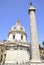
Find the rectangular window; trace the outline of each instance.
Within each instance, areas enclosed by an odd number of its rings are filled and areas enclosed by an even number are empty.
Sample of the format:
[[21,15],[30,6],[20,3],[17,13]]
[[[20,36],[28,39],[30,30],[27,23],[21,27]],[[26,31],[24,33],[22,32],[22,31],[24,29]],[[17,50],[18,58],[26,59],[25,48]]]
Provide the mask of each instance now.
[[21,35],[21,39],[23,39],[23,35]]
[[15,35],[13,35],[13,39],[15,39]]

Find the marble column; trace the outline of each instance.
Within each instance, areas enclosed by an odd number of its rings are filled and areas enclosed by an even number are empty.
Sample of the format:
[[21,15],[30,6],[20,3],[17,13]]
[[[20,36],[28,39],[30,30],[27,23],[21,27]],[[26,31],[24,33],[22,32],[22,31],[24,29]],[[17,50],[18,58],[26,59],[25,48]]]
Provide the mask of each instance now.
[[37,31],[36,20],[35,16],[36,8],[33,7],[32,3],[30,3],[30,9],[29,7],[28,12],[30,16],[30,34],[31,46],[31,57],[32,55],[31,61],[34,62],[39,62],[40,60],[40,55],[39,50],[38,37]]

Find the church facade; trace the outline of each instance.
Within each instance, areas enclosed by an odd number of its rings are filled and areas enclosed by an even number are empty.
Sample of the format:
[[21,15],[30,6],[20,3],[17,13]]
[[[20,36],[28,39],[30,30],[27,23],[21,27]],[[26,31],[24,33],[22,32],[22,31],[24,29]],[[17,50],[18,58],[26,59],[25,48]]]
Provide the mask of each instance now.
[[27,42],[27,35],[24,27],[22,26],[21,25],[19,20],[17,21],[15,25],[13,25],[8,34],[8,39],[6,40],[0,41],[0,64],[3,65],[44,65],[44,41],[43,43],[43,47],[40,46],[38,42],[38,38],[37,29],[36,22],[35,13],[36,9],[30,2],[30,8],[28,9],[28,13],[30,16],[30,42],[31,43]]

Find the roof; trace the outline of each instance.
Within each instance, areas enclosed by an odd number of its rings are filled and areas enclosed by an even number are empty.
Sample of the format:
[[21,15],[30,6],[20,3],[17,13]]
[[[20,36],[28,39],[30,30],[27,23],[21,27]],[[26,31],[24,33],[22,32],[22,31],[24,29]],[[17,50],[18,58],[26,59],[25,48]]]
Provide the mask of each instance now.
[[20,21],[18,19],[16,23],[16,24],[12,26],[12,27],[9,32],[14,32],[18,31],[25,32],[25,28],[24,27],[20,25]]

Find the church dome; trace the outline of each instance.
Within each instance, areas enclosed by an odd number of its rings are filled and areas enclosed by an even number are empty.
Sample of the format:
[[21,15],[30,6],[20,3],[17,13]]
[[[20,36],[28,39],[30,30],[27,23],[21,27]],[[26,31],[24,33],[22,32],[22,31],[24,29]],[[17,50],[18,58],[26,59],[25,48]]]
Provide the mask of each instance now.
[[15,25],[13,25],[8,34],[8,38],[10,41],[14,39],[15,40],[22,40],[20,39],[25,40],[26,40],[27,37],[26,32],[24,27],[20,25],[20,21],[18,19]]
[[25,32],[25,31],[24,27],[20,25],[20,20],[17,20],[16,25],[12,26],[12,27],[9,32],[18,31],[20,31]]

